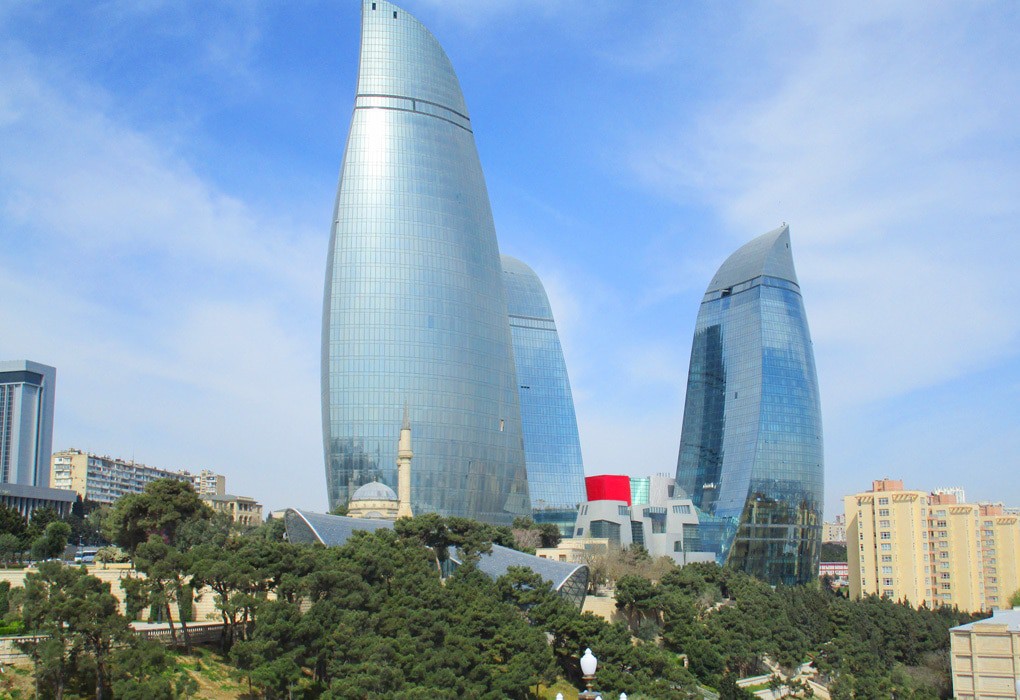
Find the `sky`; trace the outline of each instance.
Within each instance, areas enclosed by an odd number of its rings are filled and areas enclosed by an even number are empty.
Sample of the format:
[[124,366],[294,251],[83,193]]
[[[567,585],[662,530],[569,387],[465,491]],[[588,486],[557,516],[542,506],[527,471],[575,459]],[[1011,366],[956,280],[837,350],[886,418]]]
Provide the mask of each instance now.
[[[902,478],[908,488],[964,487],[968,498],[1020,506],[1020,60],[1020,5],[1011,2],[725,3],[641,3],[601,0],[408,0],[402,5],[435,33],[459,73],[487,182],[501,251],[527,261],[543,279],[556,316],[574,393],[586,474],[675,472],[693,327],[702,294],[717,267],[740,245],[786,221],[815,348],[823,410],[827,519],[842,511],[842,495],[868,489],[873,478]],[[360,2],[264,2],[6,0],[0,3],[0,359],[30,359],[58,367],[54,450],[74,447],[163,467],[224,472],[230,492],[256,497],[269,508],[326,509],[319,392],[322,287],[335,187],[353,104],[358,55]]]

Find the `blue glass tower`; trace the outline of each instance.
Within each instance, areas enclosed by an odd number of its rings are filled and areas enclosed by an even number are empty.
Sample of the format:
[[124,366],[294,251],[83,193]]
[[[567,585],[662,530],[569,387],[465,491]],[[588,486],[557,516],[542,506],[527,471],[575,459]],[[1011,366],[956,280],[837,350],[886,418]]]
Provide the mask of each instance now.
[[697,319],[690,366],[676,481],[701,511],[697,534],[689,549],[716,552],[718,560],[776,584],[804,583],[817,577],[821,538],[823,494],[823,454],[820,403],[812,345],[790,248],[789,228],[784,226],[748,242],[725,261],[706,290]]
[[526,466],[534,521],[557,524],[565,536],[572,534],[578,504],[585,500],[584,473],[576,419],[566,366],[551,308],[542,282],[532,269],[517,259],[503,255],[502,262],[521,411]]
[[330,507],[347,502],[359,485],[376,480],[395,488],[397,438],[404,406],[408,406],[414,441],[411,498],[414,513],[435,512],[503,523],[530,512],[518,400],[501,266],[489,202],[467,110],[453,67],[434,36],[412,16],[384,0],[365,0],[357,93],[338,187],[325,281],[322,347],[322,406],[325,464]]

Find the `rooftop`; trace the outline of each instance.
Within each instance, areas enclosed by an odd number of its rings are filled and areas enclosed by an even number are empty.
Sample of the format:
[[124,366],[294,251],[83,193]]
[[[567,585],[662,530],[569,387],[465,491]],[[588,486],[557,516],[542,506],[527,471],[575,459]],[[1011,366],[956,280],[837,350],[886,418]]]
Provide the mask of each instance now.
[[1020,632],[1020,607],[1016,607],[1008,610],[993,610],[993,617],[954,627],[950,631],[971,631],[976,627],[981,627],[994,625],[998,626],[1003,625],[1011,632]]

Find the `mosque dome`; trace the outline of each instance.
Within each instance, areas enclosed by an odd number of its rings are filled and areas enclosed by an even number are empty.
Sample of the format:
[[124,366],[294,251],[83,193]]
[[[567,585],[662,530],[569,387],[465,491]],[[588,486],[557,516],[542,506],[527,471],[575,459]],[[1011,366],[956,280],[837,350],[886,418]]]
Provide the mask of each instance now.
[[394,490],[381,482],[374,481],[363,485],[357,489],[351,497],[351,501],[398,501],[398,496]]

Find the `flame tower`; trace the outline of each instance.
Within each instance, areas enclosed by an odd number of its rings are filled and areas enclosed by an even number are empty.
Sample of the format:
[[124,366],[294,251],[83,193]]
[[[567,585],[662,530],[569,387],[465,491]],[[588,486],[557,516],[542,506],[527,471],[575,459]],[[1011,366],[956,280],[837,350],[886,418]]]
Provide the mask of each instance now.
[[410,500],[414,511],[470,517],[499,524],[530,513],[519,404],[500,260],[490,206],[468,112],[455,72],[440,44],[418,20],[390,2],[363,1],[361,48],[357,93],[339,179],[325,279],[322,346],[322,411],[326,477],[330,507],[347,502],[358,486],[375,480],[397,486],[395,427],[401,424],[402,407],[408,404],[416,438]]

